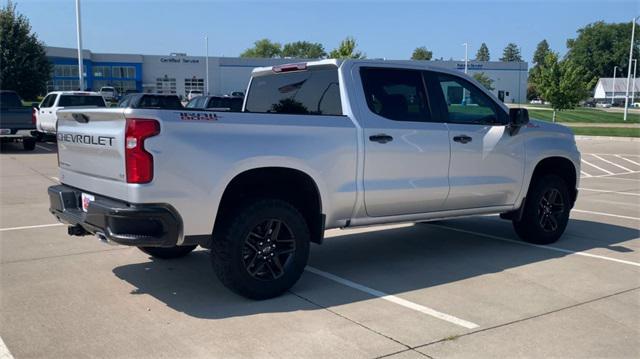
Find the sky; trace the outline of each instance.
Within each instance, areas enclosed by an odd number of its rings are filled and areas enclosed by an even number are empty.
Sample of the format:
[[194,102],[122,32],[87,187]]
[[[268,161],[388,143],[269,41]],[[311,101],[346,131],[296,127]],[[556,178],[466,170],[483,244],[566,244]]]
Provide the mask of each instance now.
[[[473,58],[482,41],[489,46],[492,61],[498,59],[508,42],[519,44],[524,61],[530,62],[537,43],[546,38],[552,49],[563,55],[566,51],[566,39],[575,38],[577,29],[595,21],[616,22],[630,22],[632,17],[640,14],[640,1],[574,1],[570,0],[508,1],[312,1],[250,1],[112,0],[81,0],[83,47],[96,53],[126,53],[162,55],[177,52],[200,56],[205,54],[204,35],[209,35],[209,56],[237,56],[257,40],[263,38],[282,43],[301,40],[322,43],[328,52],[347,36],[353,36],[368,58],[408,59],[415,47],[426,46],[438,58],[464,60],[464,43],[469,43],[469,58]],[[29,19],[33,30],[47,46],[76,47],[75,0],[15,0],[18,11]],[[8,0],[0,0],[3,6]]]

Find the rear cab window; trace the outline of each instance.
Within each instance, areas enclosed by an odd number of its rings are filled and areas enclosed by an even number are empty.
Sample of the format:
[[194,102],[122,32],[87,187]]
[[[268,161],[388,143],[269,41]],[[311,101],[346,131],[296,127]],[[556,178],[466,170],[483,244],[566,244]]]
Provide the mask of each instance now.
[[22,107],[22,103],[20,98],[16,93],[12,92],[1,92],[0,95],[0,107],[5,108]]
[[103,97],[98,95],[66,95],[64,94],[60,96],[58,103],[58,107],[83,107],[87,106],[98,107],[106,107],[106,105]]
[[251,82],[245,107],[245,112],[316,115],[330,115],[337,116],[342,115],[340,92],[337,66],[313,66],[304,70],[298,71],[267,74],[253,77]]

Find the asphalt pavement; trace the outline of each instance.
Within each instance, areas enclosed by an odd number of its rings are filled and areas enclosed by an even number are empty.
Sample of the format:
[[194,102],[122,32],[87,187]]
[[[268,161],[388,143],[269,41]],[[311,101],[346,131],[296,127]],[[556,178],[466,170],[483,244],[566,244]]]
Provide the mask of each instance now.
[[23,152],[18,145],[3,145],[0,157],[0,358],[77,358],[84,357],[139,358],[272,358],[389,358],[594,357],[640,358],[640,143],[590,140],[578,142],[583,158],[579,198],[565,235],[552,246],[535,246],[519,241],[509,222],[488,216],[424,223],[328,231],[324,245],[312,245],[310,263],[302,277],[289,293],[272,300],[256,302],[232,294],[214,277],[207,250],[197,250],[185,258],[169,261],[153,259],[135,248],[105,245],[92,237],[70,237],[48,212],[47,187],[58,182],[55,143],[39,143],[35,152]]

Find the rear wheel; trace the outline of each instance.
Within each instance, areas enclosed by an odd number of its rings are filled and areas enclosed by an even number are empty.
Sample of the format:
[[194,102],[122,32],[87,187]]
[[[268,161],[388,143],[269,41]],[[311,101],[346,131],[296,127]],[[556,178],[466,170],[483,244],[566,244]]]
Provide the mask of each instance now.
[[138,247],[141,251],[155,258],[164,259],[170,259],[177,258],[185,256],[194,250],[198,246],[194,245],[187,246],[161,247]]
[[23,149],[27,151],[33,151],[35,148],[36,144],[36,140],[35,138],[27,137],[28,138],[23,138],[22,142],[23,146]]
[[533,184],[526,198],[524,210],[521,221],[514,220],[513,225],[516,232],[524,241],[537,244],[549,244],[558,240],[565,230],[568,222],[571,205],[569,191],[566,182],[558,176],[554,175],[546,175],[536,180]]
[[223,222],[214,236],[211,253],[214,271],[223,284],[234,292],[251,299],[266,299],[278,296],[293,286],[300,277],[308,261],[310,236],[305,218],[290,204],[280,199],[262,199],[240,207],[228,220]]

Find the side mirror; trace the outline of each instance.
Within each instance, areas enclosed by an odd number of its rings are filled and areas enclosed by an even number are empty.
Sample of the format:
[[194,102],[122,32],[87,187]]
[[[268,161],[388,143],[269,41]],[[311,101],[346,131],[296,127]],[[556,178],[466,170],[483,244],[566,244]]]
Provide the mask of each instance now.
[[39,110],[40,107],[38,102],[33,102],[32,105],[32,107],[38,110]]
[[524,108],[511,108],[509,111],[509,124],[513,127],[520,127],[525,125],[529,123],[529,119],[528,110]]

